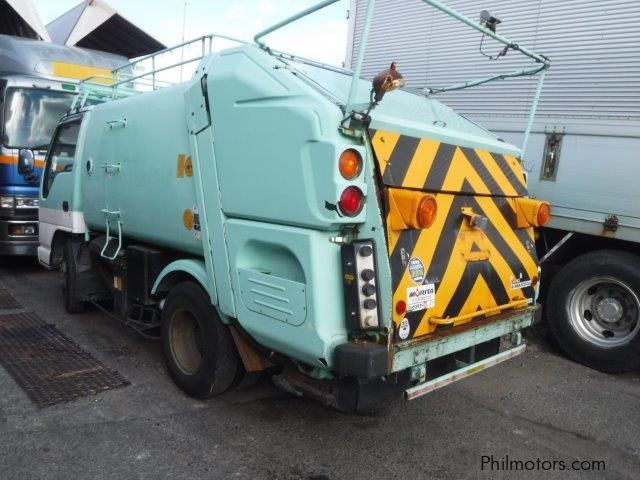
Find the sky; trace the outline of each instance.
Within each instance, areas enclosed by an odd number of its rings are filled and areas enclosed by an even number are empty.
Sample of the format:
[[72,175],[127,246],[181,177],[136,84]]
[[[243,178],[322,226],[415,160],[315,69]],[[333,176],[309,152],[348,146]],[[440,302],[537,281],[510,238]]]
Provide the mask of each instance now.
[[[315,0],[186,0],[186,17],[185,40],[211,33],[219,33],[243,39],[252,39],[255,33],[319,1]],[[345,58],[348,21],[347,16],[350,0],[341,0],[336,4],[328,7],[265,38],[268,45],[278,49],[341,66]],[[123,16],[166,45],[171,46],[181,43],[183,31],[183,13],[185,0],[105,0]],[[34,0],[43,21],[47,24],[79,3],[81,0]]]

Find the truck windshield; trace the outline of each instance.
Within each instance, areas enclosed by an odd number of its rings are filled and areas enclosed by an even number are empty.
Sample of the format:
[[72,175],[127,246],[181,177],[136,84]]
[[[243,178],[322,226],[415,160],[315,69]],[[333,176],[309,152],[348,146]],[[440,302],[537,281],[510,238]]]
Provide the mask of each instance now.
[[69,110],[75,94],[30,88],[12,88],[7,90],[4,115],[5,123],[3,143],[7,148],[29,148],[35,150],[45,150],[48,146],[58,121]]
[[56,177],[61,173],[73,171],[78,135],[80,129],[81,119],[76,120],[61,124],[56,132],[52,145],[47,157],[44,175],[43,188],[43,199],[47,197]]

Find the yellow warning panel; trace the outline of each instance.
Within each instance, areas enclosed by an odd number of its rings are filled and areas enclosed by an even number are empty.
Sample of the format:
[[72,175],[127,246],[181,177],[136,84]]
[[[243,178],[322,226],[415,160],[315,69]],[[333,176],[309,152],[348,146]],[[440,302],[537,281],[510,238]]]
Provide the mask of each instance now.
[[59,77],[78,80],[82,80],[90,77],[97,76],[100,78],[94,78],[92,81],[96,83],[107,84],[113,84],[111,70],[103,68],[58,61],[52,62],[53,68],[53,75]]

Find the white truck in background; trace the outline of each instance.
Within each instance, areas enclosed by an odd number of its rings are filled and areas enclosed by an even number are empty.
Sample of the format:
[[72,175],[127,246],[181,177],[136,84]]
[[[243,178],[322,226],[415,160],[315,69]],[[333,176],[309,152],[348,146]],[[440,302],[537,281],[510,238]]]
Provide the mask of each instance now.
[[[448,5],[474,19],[485,9],[496,19],[498,32],[521,40],[521,45],[545,52],[552,61],[523,160],[531,194],[552,202],[552,220],[538,232],[537,247],[543,265],[545,318],[555,339],[569,356],[581,363],[608,373],[640,369],[640,156],[640,3],[630,0],[546,2],[541,0],[451,0]],[[489,38],[479,40],[437,12],[422,10],[420,0],[377,0],[363,70],[365,78],[372,77],[392,60],[397,62],[410,89],[429,89],[469,78],[470,74],[487,74],[522,65],[517,56],[507,52]],[[526,89],[520,79],[489,83],[483,87],[444,93],[441,97],[451,107],[495,132],[508,143],[521,144],[527,118],[526,106],[536,91],[533,80]],[[367,0],[351,0],[347,65],[354,63]]]

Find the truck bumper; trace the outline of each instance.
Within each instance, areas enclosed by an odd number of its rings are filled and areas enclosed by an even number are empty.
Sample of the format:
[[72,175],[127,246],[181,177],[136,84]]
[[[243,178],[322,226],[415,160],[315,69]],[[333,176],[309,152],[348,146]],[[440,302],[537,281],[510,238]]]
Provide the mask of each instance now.
[[488,357],[481,358],[476,361],[461,361],[456,358],[456,368],[445,374],[417,384],[405,390],[405,398],[409,400],[414,399],[515,357],[525,352],[526,348],[519,331],[534,324],[538,305],[519,312],[504,314],[497,319],[494,317],[470,324],[457,327],[462,330],[419,345],[408,345],[399,349],[393,359],[394,372],[412,368],[412,379],[421,375],[424,381],[429,368],[427,362],[439,358],[497,339],[506,335],[510,335],[510,348]]
[[33,256],[37,255],[38,242],[37,239],[34,241],[26,241],[22,240],[12,241],[0,241],[0,255],[17,256]]
[[526,344],[521,344],[517,346],[500,353],[447,374],[430,381],[422,383],[406,390],[405,395],[406,399],[410,400],[414,399],[474,374],[487,368],[491,367],[522,354],[526,349]]
[[[17,217],[16,219],[4,219],[0,220],[0,255],[25,256],[36,256],[39,242],[38,237],[38,222],[37,217],[34,219]],[[24,233],[26,229],[29,233]]]
[[427,339],[419,339],[393,345],[392,372],[398,372],[459,351],[512,333],[516,333],[534,323],[535,312],[540,308],[536,305],[520,311],[507,313],[472,322],[432,335]]

